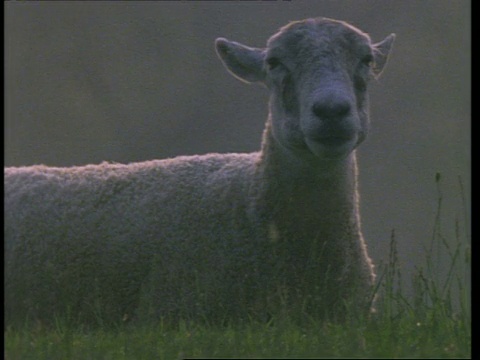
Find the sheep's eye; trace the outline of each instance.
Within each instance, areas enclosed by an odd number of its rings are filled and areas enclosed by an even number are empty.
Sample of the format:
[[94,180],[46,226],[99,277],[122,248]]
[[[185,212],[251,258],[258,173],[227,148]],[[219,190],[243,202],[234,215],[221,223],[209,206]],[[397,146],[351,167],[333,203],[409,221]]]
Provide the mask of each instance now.
[[273,70],[281,65],[281,63],[279,59],[275,57],[271,57],[266,60],[266,62],[268,66],[269,70]]
[[371,67],[373,64],[374,60],[372,55],[371,54],[367,54],[369,55],[364,56],[361,61],[363,65],[368,66],[366,67]]

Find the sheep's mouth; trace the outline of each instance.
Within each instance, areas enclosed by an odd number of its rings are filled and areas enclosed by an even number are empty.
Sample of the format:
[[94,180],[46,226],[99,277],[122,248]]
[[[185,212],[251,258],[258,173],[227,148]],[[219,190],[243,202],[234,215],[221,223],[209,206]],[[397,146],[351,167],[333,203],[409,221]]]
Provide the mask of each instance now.
[[321,137],[314,140],[324,146],[328,147],[332,147],[341,146],[351,141],[355,137],[353,136],[341,135],[343,136],[333,136]]
[[306,138],[305,141],[308,147],[312,153],[319,157],[328,158],[336,158],[343,157],[349,154],[354,149],[357,142],[358,137],[355,133],[354,135],[339,135],[325,136],[314,138]]

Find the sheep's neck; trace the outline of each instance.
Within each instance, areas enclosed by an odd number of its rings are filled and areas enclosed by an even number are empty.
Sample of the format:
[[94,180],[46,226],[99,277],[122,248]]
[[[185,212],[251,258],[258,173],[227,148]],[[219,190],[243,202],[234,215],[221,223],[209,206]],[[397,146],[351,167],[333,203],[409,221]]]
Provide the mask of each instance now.
[[354,152],[344,159],[333,162],[323,162],[319,159],[318,164],[304,163],[299,159],[295,160],[294,156],[288,153],[274,140],[268,126],[265,131],[262,149],[262,156],[256,173],[263,181],[261,197],[261,207],[264,219],[268,219],[277,227],[286,229],[290,232],[302,237],[311,236],[324,238],[332,236],[348,226],[354,234],[359,231],[358,203],[356,187],[357,181],[356,156]]

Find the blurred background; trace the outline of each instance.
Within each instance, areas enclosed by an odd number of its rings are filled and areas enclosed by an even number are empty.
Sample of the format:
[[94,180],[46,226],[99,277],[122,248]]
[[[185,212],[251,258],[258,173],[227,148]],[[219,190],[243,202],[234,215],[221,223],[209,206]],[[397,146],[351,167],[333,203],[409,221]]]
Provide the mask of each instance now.
[[[432,237],[439,196],[435,179],[439,172],[442,198],[441,228],[447,241],[454,243],[457,235],[468,238],[470,201],[471,19],[470,0],[431,0],[294,0],[290,1],[267,1],[85,2],[5,2],[5,166],[44,164],[52,166],[68,166],[111,161],[126,163],[189,154],[213,152],[250,152],[258,149],[267,112],[268,91],[260,86],[241,83],[228,74],[216,56],[213,43],[220,36],[256,47],[263,47],[268,37],[289,21],[321,16],[344,20],[369,33],[376,43],[392,32],[397,34],[391,58],[382,77],[370,86],[372,128],[369,137],[359,150],[361,203],[364,234],[371,254],[377,264],[387,260],[392,229],[398,242],[399,260],[407,287],[413,269],[421,264]],[[439,273],[447,267],[441,257],[435,260]],[[466,206],[462,201],[462,185]]]

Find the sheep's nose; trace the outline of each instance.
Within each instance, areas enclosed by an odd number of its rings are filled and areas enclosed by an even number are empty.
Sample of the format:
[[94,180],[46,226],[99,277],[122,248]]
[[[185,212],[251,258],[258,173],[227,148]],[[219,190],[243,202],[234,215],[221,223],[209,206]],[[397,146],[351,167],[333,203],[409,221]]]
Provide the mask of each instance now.
[[350,113],[351,109],[351,103],[346,99],[339,98],[337,99],[328,98],[330,99],[323,99],[318,101],[313,105],[312,110],[315,115],[316,116],[321,119],[337,119],[342,118],[346,116]]

